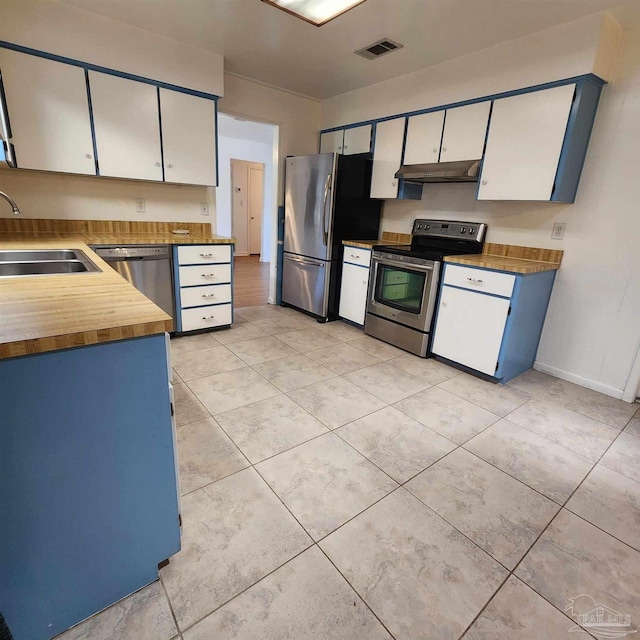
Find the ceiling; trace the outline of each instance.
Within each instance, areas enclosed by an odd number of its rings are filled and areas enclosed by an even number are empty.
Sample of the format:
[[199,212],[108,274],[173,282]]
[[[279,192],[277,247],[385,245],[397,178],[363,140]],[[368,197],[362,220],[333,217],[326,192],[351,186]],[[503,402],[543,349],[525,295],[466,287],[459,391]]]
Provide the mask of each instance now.
[[[318,28],[258,0],[59,0],[63,3],[224,55],[225,70],[312,97],[323,99],[400,75],[622,4],[625,0],[368,0],[340,17]],[[370,62],[352,53],[386,36],[404,45],[403,49]]]

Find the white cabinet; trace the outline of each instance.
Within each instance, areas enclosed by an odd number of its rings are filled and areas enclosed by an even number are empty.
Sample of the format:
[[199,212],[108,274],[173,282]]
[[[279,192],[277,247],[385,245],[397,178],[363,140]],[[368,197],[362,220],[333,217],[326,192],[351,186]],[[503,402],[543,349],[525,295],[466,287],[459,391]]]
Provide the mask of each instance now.
[[174,183],[204,185],[216,185],[216,148],[215,101],[183,93],[160,88],[160,105],[165,176],[165,181]]
[[232,323],[232,279],[233,257],[231,245],[183,245],[174,247],[175,282],[176,290],[178,332],[186,332],[229,325]]
[[98,159],[99,173],[103,176],[163,181],[157,87],[151,85],[102,73],[90,71],[89,77]]
[[486,101],[445,110],[436,111],[410,117],[408,121],[406,145],[403,164],[417,164],[482,159],[491,103]]
[[368,124],[357,127],[348,128],[321,134],[320,149],[320,153],[329,153],[333,152],[347,155],[351,155],[365,153],[369,153],[371,149],[371,145],[372,125]]
[[339,311],[339,316],[359,325],[364,325],[365,318],[371,256],[370,250],[345,246],[344,252]]
[[92,175],[96,174],[85,73],[81,68],[0,48],[0,64],[17,163],[19,168]]
[[441,110],[415,116],[408,117],[406,145],[403,164],[420,164],[438,162],[439,158],[445,111]]
[[398,195],[398,179],[394,177],[400,166],[402,154],[406,118],[397,118],[378,123],[376,129],[376,138],[373,159],[373,166],[371,188],[370,194],[372,198],[389,199],[395,199]]
[[551,200],[561,152],[574,95],[575,85],[571,84],[495,100],[493,108],[478,194],[478,200]]

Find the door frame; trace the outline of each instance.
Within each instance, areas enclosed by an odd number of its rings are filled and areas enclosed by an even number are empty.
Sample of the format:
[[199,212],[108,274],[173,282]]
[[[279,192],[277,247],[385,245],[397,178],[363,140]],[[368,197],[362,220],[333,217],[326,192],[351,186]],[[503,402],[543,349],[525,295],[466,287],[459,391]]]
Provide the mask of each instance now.
[[640,348],[638,348],[633,366],[632,366],[629,377],[622,396],[622,400],[633,403],[640,394]]

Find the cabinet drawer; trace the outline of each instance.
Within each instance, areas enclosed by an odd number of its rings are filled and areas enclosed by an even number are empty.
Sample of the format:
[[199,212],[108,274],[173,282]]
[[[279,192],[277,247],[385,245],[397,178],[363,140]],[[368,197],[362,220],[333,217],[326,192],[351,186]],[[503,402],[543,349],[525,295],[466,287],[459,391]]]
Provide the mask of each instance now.
[[515,281],[515,276],[510,274],[478,269],[467,267],[447,264],[444,277],[444,284],[509,298],[511,297]]
[[343,262],[353,264],[369,268],[371,259],[371,251],[366,249],[361,249],[349,246],[344,246],[344,253]]
[[219,285],[183,288],[180,292],[181,304],[182,308],[196,307],[205,305],[227,303],[231,302],[231,284],[226,285]]
[[231,324],[232,318],[231,304],[218,305],[193,309],[183,309],[181,312],[182,330],[183,332]]
[[219,284],[227,284],[231,282],[231,264],[214,264],[208,265],[179,267],[179,283],[181,287],[198,285]]
[[192,264],[215,263],[230,263],[231,259],[231,247],[228,245],[197,245],[193,246],[178,246],[178,265]]

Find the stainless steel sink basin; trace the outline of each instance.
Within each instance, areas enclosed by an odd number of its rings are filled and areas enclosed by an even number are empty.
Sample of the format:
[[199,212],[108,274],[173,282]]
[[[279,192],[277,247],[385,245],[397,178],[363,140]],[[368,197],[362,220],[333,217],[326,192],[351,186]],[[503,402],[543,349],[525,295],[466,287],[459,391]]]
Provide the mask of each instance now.
[[0,250],[0,278],[31,276],[54,275],[93,272],[102,271],[80,250]]
[[72,260],[76,260],[80,259],[78,255],[79,251],[75,250],[67,250],[64,249],[60,250],[0,250],[0,262],[23,262],[46,261]]

